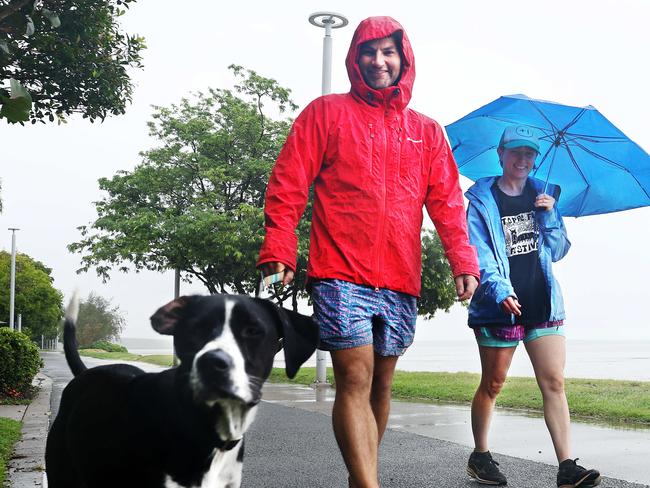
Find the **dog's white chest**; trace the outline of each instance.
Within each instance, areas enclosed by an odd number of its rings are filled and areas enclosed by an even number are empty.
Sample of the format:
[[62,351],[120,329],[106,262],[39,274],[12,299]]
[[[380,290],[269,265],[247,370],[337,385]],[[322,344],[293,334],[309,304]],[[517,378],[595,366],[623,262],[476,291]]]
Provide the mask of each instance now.
[[181,485],[172,480],[170,476],[166,476],[165,484],[165,488],[238,488],[241,486],[242,468],[242,464],[237,458],[242,445],[242,441],[239,444],[229,451],[216,450],[211,464],[209,470],[206,472],[200,485],[187,486]]

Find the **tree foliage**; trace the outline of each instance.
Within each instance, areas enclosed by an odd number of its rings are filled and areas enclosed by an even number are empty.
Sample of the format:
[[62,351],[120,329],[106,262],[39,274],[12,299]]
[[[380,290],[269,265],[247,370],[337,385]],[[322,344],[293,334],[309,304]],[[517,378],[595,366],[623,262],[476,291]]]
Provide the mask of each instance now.
[[76,337],[80,348],[88,347],[98,341],[110,341],[118,339],[124,327],[125,321],[120,311],[118,306],[112,306],[111,301],[91,292],[86,299],[80,302],[76,328]]
[[[15,292],[15,314],[22,314],[22,331],[34,340],[40,343],[41,334],[49,339],[56,337],[59,323],[62,316],[62,295],[60,291],[54,288],[50,268],[24,254],[18,253],[16,257]],[[10,310],[10,278],[11,254],[0,250],[0,316],[3,321],[9,322]]]
[[427,229],[422,232],[422,261],[421,296],[418,302],[418,313],[428,319],[433,318],[438,308],[448,312],[451,307],[456,302],[457,298],[455,284],[448,261],[445,256],[439,236],[436,232]]
[[0,401],[4,398],[19,399],[29,392],[33,379],[42,365],[37,345],[24,334],[2,327],[0,331],[0,373]]
[[[263,238],[263,204],[268,177],[290,127],[290,120],[270,118],[269,113],[281,114],[296,107],[289,98],[290,92],[272,80],[237,66],[230,66],[238,81],[233,90],[212,89],[191,101],[186,99],[168,108],[156,107],[150,127],[151,134],[161,141],[160,146],[142,153],[143,161],[131,172],[120,172],[112,178],[100,180],[100,187],[108,195],[96,204],[98,219],[90,225],[80,227],[83,239],[69,246],[70,251],[82,253],[82,272],[93,268],[106,280],[115,266],[122,271],[147,269],[157,271],[180,269],[184,276],[200,280],[211,293],[235,291],[242,294],[255,293],[260,277],[254,266]],[[437,308],[449,309],[455,297],[455,289],[437,237],[424,233],[424,293],[419,312],[432,316]],[[296,310],[298,297],[304,296],[311,213],[311,202],[298,226],[298,256],[296,278],[291,286],[274,288],[271,296],[279,302],[289,301]]]
[[263,202],[268,175],[290,127],[290,120],[272,118],[268,113],[281,114],[296,107],[289,97],[290,92],[275,81],[235,66],[230,66],[237,80],[234,89],[210,89],[208,93],[200,93],[192,100],[184,99],[177,105],[156,108],[149,126],[151,135],[160,140],[160,146],[142,153],[143,161],[131,172],[122,171],[110,179],[102,178],[98,184],[108,195],[95,205],[99,217],[91,226],[81,226],[82,240],[69,246],[71,251],[84,253],[82,271],[93,267],[106,280],[112,267],[118,266],[121,271],[148,269],[159,271],[179,268],[184,275],[200,280],[211,293],[234,290],[240,293],[251,293],[259,280],[254,265],[263,237]]
[[131,67],[141,67],[141,52],[144,47],[144,38],[123,32],[117,20],[135,0],[0,0],[0,118],[4,117],[10,122],[61,120],[73,113],[79,113],[93,121],[111,115],[123,114],[132,94],[132,86],[127,70]]

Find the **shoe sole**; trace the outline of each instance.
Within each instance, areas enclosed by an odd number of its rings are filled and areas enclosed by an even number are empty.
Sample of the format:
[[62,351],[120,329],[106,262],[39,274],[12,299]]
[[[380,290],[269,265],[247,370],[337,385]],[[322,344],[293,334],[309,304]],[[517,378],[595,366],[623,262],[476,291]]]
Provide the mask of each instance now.
[[566,484],[558,486],[558,488],[590,488],[599,485],[601,481],[601,477],[600,475],[596,478],[592,480],[588,479],[590,475],[587,475],[576,483],[574,484]]
[[483,484],[495,486],[503,486],[507,485],[507,480],[506,482],[502,482],[487,480],[480,478],[476,472],[471,468],[468,465],[467,469],[467,473],[471,478],[475,479],[478,483]]

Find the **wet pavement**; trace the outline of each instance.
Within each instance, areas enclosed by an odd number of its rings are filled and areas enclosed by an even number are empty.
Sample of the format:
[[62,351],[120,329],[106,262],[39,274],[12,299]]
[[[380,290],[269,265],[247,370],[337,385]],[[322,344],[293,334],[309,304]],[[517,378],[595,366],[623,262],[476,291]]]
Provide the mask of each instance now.
[[[332,389],[268,383],[264,388],[264,399],[258,417],[247,436],[243,486],[247,488],[265,488],[272,487],[293,488],[346,486],[345,470],[333,437],[330,418],[334,393]],[[380,476],[384,487],[478,487],[464,473],[467,458],[472,446],[469,408],[449,405],[402,402],[393,403],[388,429],[380,451]],[[542,418],[499,409],[493,421],[491,450],[508,476],[510,488],[554,487],[557,467],[550,440]],[[604,474],[602,487],[630,488],[650,485],[650,475],[644,471],[646,460],[650,458],[650,429],[622,429],[574,422],[572,426],[575,454],[583,465],[597,468]],[[44,353],[45,368],[42,372],[50,378],[51,408],[52,418],[57,413],[61,392],[71,377],[62,353]],[[35,435],[30,434],[28,447],[37,444],[22,462],[34,464],[35,472],[42,464],[40,446],[44,444],[44,429],[39,425]],[[33,488],[37,483],[29,483],[19,470],[9,476],[11,488]],[[29,418],[44,418],[35,405],[31,416],[24,412],[26,422],[23,431],[29,428]],[[82,358],[89,367],[112,362],[87,358]],[[164,368],[134,362],[147,371],[158,371]]]
[[[650,457],[650,428],[626,429],[576,422],[572,422],[572,442],[574,454],[584,466],[595,467],[607,476],[650,485],[650,472],[645,464]],[[470,418],[470,408],[462,406],[392,401],[388,428],[457,443],[467,447],[467,457],[473,446]],[[528,415],[503,409],[497,409],[491,428],[491,451],[547,464],[558,465],[552,444],[542,416]],[[310,387],[291,385],[267,384],[264,388],[264,400],[277,404],[294,407],[330,415],[334,396],[333,388],[315,389]]]

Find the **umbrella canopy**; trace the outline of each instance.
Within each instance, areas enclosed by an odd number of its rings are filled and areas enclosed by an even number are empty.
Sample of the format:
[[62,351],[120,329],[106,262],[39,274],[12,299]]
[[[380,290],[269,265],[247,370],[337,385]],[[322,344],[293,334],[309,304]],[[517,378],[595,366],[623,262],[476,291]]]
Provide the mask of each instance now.
[[650,156],[639,146],[631,140],[593,107],[574,107],[530,98],[524,95],[512,95],[502,97],[474,111],[446,127],[452,149],[461,174],[471,179],[502,174],[496,150],[504,128],[513,124],[524,124],[538,129],[540,140],[540,153],[531,176],[560,186],[563,194],[557,205],[563,215],[575,217],[613,212],[650,205]]

